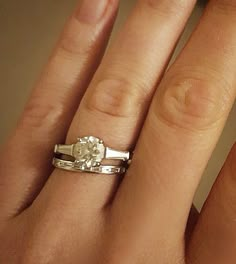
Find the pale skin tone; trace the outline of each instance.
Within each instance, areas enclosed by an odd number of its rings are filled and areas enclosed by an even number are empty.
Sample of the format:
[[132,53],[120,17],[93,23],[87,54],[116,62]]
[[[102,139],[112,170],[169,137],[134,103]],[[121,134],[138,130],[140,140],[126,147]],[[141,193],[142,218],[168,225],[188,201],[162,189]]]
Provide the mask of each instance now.
[[[62,263],[157,264],[202,264],[209,263],[230,264],[236,262],[236,147],[233,147],[211,191],[200,215],[191,209],[194,194],[206,165],[218,140],[236,96],[236,2],[232,0],[211,0],[190,40],[173,65],[165,72],[171,54],[195,3],[193,0],[139,0],[116,38],[103,56],[118,7],[118,0],[85,0],[77,9],[67,23],[58,44],[34,89],[16,129],[2,150],[0,169],[0,263],[18,263]],[[55,143],[75,143],[77,136],[94,135],[102,139],[111,147],[122,150],[134,150],[133,162],[124,177],[74,173],[52,168],[51,163]]]

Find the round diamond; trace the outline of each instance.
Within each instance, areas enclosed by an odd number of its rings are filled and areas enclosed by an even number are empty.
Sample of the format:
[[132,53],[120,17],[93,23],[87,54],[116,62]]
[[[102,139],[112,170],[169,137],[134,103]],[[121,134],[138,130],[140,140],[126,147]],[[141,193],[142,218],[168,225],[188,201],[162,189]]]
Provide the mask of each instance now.
[[96,166],[101,162],[104,157],[105,148],[101,140],[95,137],[89,136],[91,137],[88,137],[80,138],[78,142],[75,144],[74,149],[74,156],[76,160],[76,163],[83,168],[90,168]]

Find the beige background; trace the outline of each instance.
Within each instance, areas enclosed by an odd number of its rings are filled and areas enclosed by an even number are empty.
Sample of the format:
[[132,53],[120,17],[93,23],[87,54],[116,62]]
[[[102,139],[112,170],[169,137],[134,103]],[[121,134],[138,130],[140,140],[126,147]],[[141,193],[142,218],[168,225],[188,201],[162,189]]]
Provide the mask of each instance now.
[[[61,30],[66,19],[70,14],[76,5],[77,0],[43,0],[39,1],[29,0],[0,0],[0,103],[0,145],[5,141],[9,132],[14,126],[30,91],[49,55]],[[223,134],[205,173],[196,196],[196,205],[200,208],[231,146],[236,138],[236,105],[233,109]],[[197,7],[191,18],[177,49],[180,50],[198,20],[201,13],[201,8]],[[121,8],[118,21],[116,25],[116,31],[135,1],[123,0],[121,4]]]

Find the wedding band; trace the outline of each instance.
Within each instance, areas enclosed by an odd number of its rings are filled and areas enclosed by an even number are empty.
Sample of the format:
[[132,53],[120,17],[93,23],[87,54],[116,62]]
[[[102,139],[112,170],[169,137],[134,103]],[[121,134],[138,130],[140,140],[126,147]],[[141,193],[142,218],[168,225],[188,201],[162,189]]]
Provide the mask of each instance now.
[[53,160],[52,164],[57,168],[69,171],[76,172],[86,172],[100,174],[109,174],[107,175],[114,174],[122,174],[126,172],[126,168],[121,166],[103,165],[98,166],[85,169],[81,169],[81,168],[77,166],[75,162],[64,160],[57,158],[53,158]]
[[[121,173],[125,173],[127,165],[131,162],[131,155],[129,151],[121,151],[113,149],[109,147],[105,146],[103,140],[93,136],[85,136],[87,137],[78,138],[76,144],[66,145],[59,144],[55,145],[54,152],[57,155],[63,155],[70,156],[74,160],[65,160],[65,156],[63,159],[59,159],[56,156],[53,161],[53,166],[63,169],[75,171],[82,171],[87,172],[108,174]],[[105,159],[112,160],[120,160],[124,166],[102,165],[101,164]]]

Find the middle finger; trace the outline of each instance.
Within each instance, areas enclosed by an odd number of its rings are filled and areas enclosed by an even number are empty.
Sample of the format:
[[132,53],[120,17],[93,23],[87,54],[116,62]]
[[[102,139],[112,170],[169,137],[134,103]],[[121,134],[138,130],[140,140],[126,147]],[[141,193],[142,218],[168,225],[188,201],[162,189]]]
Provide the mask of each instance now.
[[[200,22],[185,48],[162,80],[157,92],[154,97],[150,110],[136,149],[135,157],[112,206],[112,226],[122,226],[128,222],[130,228],[125,235],[130,238],[125,242],[131,244],[130,239],[155,245],[145,249],[153,252],[154,261],[158,252],[158,243],[165,241],[165,248],[175,254],[177,245],[179,252],[183,253],[184,241],[184,233],[189,212],[195,192],[202,174],[219,137],[235,98],[236,92],[236,80],[235,76],[236,58],[236,34],[235,30],[236,6],[235,1],[221,0],[211,0],[208,5]],[[122,239],[122,230],[115,228],[117,236]],[[118,252],[126,249],[127,244],[123,244],[124,248]],[[143,227],[149,226],[148,231]],[[117,217],[117,212],[121,218]]]

